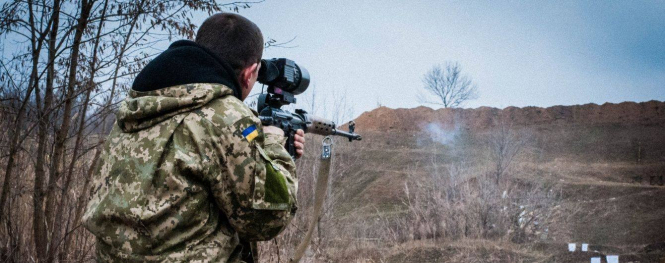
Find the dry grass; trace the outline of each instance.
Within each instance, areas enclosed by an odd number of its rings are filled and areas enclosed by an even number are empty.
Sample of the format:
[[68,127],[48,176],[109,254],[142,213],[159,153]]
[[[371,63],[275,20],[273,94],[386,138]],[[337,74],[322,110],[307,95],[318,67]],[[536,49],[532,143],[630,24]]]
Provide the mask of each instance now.
[[[648,184],[647,179],[635,180],[634,176],[662,173],[665,165],[657,156],[652,156],[638,164],[627,154],[623,159],[607,158],[608,154],[589,147],[586,154],[577,148],[561,149],[556,147],[569,144],[577,138],[564,137],[581,131],[569,130],[556,137],[557,131],[547,130],[547,141],[536,129],[496,183],[496,161],[491,153],[491,133],[467,134],[446,145],[437,144],[419,135],[380,133],[372,133],[359,145],[337,144],[335,158],[345,160],[336,164],[344,172],[333,177],[330,199],[333,204],[319,224],[320,230],[305,258],[305,262],[588,262],[590,255],[620,254],[623,258],[655,262],[665,255],[665,251],[651,249],[647,254],[645,247],[665,239],[665,231],[658,225],[665,225],[665,199],[660,198],[665,192],[665,188]],[[278,241],[264,244],[270,262],[278,262],[274,249],[279,245],[281,262],[288,258],[298,237],[308,222],[301,217]],[[567,242],[589,242],[597,252],[571,254],[566,251]],[[603,144],[606,136],[614,136],[613,132],[596,132],[595,144]],[[304,170],[312,170],[316,163],[315,155],[300,164]],[[611,154],[630,151],[631,144],[627,142]],[[307,198],[307,189],[302,188],[300,198]],[[646,140],[659,141],[639,132]],[[305,205],[300,216],[306,215],[308,210]],[[613,130],[623,135],[627,131]],[[301,174],[306,182],[308,174]]]

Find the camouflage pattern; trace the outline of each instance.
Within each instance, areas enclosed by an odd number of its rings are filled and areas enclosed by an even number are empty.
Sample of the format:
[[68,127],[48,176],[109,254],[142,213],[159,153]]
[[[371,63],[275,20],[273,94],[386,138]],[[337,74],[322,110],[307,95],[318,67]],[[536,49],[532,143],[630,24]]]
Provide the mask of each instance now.
[[[264,134],[257,114],[234,96],[231,88],[216,84],[189,84],[147,92],[130,91],[128,98],[120,105],[116,123],[106,142],[95,176],[87,209],[83,219],[86,228],[97,237],[97,257],[100,262],[238,262],[240,249],[249,249],[238,244],[271,239],[279,234],[291,220],[296,206],[297,179],[294,162],[284,148],[285,139],[282,135]],[[266,178],[275,178],[286,182],[284,190],[278,187],[270,191],[288,191],[289,202],[275,203],[266,197]],[[257,137],[249,141],[241,134],[254,124],[259,132]]]

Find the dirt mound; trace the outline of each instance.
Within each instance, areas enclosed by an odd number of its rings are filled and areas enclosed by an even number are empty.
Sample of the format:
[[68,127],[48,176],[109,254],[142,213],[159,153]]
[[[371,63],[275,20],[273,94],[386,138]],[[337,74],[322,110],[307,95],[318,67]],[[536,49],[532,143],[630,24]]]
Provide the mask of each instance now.
[[652,101],[638,103],[632,102],[623,102],[618,104],[608,103],[601,105],[591,104],[568,106],[555,106],[546,108],[534,107],[508,107],[504,109],[485,107],[473,109],[447,108],[435,110],[424,106],[411,109],[393,109],[385,107],[380,107],[376,109],[362,114],[356,120],[358,131],[374,131],[378,130],[409,131],[421,130],[430,123],[435,123],[445,129],[460,128],[476,130],[482,130],[490,128],[497,124],[498,120],[508,121],[514,125],[528,126],[537,125],[572,125],[576,124],[591,125],[629,125],[652,126],[665,126],[665,102],[652,100]]

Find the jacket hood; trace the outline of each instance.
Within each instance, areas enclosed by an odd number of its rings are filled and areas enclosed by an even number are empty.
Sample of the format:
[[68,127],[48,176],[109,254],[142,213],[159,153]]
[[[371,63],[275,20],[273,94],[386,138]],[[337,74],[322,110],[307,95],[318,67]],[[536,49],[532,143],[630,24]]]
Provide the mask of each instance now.
[[225,61],[206,48],[192,41],[186,40],[179,40],[171,44],[168,49],[156,57],[146,65],[136,77],[132,85],[132,90],[144,92],[156,90],[179,85],[198,83],[211,83],[220,84],[228,87],[232,90],[235,97],[241,100],[240,86],[236,75],[232,67]]
[[152,91],[147,91],[143,92],[134,90],[130,90],[128,96],[120,105],[116,115],[117,123],[120,129],[124,132],[135,132],[155,125],[178,114],[188,112],[200,108],[212,100],[221,97],[235,94],[232,89],[224,85],[207,83],[195,83],[170,87]]

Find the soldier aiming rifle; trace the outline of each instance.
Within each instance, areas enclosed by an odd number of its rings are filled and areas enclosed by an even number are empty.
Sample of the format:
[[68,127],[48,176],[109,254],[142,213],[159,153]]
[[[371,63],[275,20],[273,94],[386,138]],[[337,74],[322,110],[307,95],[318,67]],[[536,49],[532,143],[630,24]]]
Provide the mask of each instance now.
[[[199,28],[195,41],[178,40],[141,70],[116,115],[117,120],[106,142],[95,176],[90,200],[83,219],[86,228],[97,237],[96,257],[99,262],[257,262],[256,242],[273,239],[287,226],[297,210],[297,178],[294,159],[303,155],[306,131],[327,135],[341,135],[351,139],[361,139],[356,133],[338,131],[333,123],[300,111],[293,113],[278,108],[296,100],[292,97],[306,90],[309,82],[308,72],[288,59],[261,60],[264,43],[262,33],[256,25],[240,15],[224,13],[211,16]],[[258,79],[269,86],[269,93],[261,96],[259,103],[260,114],[243,103]]]

